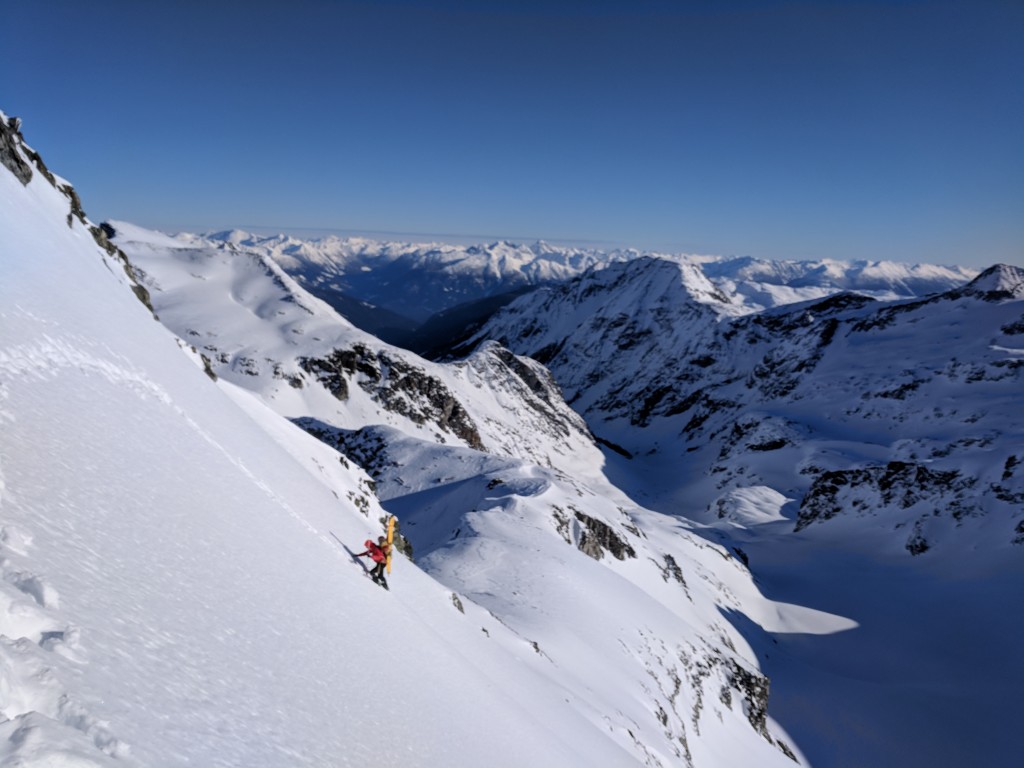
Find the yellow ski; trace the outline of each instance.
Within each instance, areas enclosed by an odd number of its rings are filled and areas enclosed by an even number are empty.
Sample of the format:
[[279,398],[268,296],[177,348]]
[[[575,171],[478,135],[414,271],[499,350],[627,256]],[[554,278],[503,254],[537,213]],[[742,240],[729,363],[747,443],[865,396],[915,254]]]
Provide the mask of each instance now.
[[395,522],[395,518],[393,515],[388,517],[386,540],[387,544],[386,569],[389,574],[391,573],[391,567],[393,544],[393,539]]

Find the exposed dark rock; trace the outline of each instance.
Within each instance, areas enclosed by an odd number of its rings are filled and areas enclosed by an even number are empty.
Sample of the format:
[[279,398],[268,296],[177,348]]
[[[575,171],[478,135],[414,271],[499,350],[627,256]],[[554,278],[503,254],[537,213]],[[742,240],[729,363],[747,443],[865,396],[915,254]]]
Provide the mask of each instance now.
[[347,400],[349,395],[347,374],[351,376],[351,372],[346,370],[340,351],[336,350],[327,358],[310,358],[302,357],[298,359],[299,366],[306,372],[313,376],[337,399],[343,402]]
[[726,678],[730,686],[738,690],[743,697],[745,702],[744,711],[752,727],[765,738],[772,741],[767,728],[767,715],[770,684],[768,677],[747,670],[732,658],[725,661]]
[[799,531],[816,521],[827,520],[848,509],[855,511],[866,502],[849,496],[851,489],[856,488],[861,495],[867,493],[873,495],[873,502],[866,505],[875,509],[887,507],[906,509],[923,501],[931,501],[936,505],[950,505],[958,499],[961,493],[975,484],[975,479],[962,477],[957,470],[936,470],[921,464],[893,461],[886,465],[826,472],[816,478],[800,505],[795,530]]
[[574,510],[576,519],[582,523],[585,529],[578,543],[578,548],[585,553],[596,560],[600,560],[605,550],[609,552],[618,560],[637,557],[635,551],[628,542],[604,522],[591,517],[578,510]]
[[661,402],[665,397],[674,393],[674,387],[670,385],[664,385],[655,389],[645,396],[637,412],[631,415],[630,422],[635,426],[647,426],[650,420],[651,413]]
[[610,441],[596,435],[592,435],[593,440],[600,445],[604,446],[627,459],[633,459],[633,454],[626,449]]
[[686,583],[680,567],[673,556],[665,553],[663,557],[665,564],[662,574],[664,580],[668,581],[669,576],[685,587]]
[[563,509],[557,505],[553,505],[552,510],[552,514],[555,521],[557,531],[566,543],[572,545],[572,540],[570,530],[570,519]]
[[929,383],[930,379],[926,378],[914,378],[912,381],[904,383],[894,389],[878,392],[875,396],[881,398],[902,400],[906,399],[909,394],[917,390],[923,384]]
[[88,226],[85,213],[82,207],[80,199],[75,189],[70,184],[62,184],[58,189],[70,200],[70,211],[67,218],[68,227],[72,226],[73,220],[76,218],[84,225]]
[[349,380],[353,381],[386,409],[404,416],[419,424],[430,423],[461,438],[471,447],[482,451],[484,447],[478,431],[470,416],[441,380],[428,374],[424,370],[382,350],[374,351],[361,344],[357,344],[348,349],[336,349],[326,358],[299,358],[299,366],[313,376],[341,401],[349,397]]
[[557,385],[545,370],[546,377],[542,379],[538,371],[526,364],[506,348],[499,346],[492,346],[489,351],[509,368],[514,374],[526,383],[531,392],[547,402],[551,401],[553,391],[557,391]]
[[1003,326],[1001,328],[1002,333],[1009,335],[1017,335],[1024,334],[1024,317],[1022,319]]
[[18,148],[23,145],[20,129],[20,122],[18,118],[10,117],[6,123],[0,120],[0,163],[12,173],[23,185],[27,185],[31,179],[33,174],[31,167],[24,158]]
[[918,521],[915,525],[912,533],[906,543],[905,547],[910,554],[914,556],[922,554],[930,549],[930,545],[924,536],[920,523]]
[[213,381],[217,381],[218,377],[212,368],[210,358],[206,355],[200,352],[199,354],[203,363],[203,369],[205,374]]
[[564,346],[566,340],[563,339],[558,342],[547,345],[531,355],[532,358],[544,365],[549,364],[561,351]]
[[789,441],[783,438],[775,439],[756,444],[747,445],[748,450],[752,451],[765,452],[778,450],[791,444]]
[[1020,458],[1015,455],[1011,455],[1007,459],[1004,465],[1004,470],[1002,476],[1002,480],[1010,480],[1014,475],[1015,470],[1020,464]]

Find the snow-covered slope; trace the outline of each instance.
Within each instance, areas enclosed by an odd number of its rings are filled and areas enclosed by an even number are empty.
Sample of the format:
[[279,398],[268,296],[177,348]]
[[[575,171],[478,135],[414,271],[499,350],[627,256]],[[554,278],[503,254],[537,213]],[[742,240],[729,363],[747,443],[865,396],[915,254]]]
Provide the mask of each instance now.
[[5,764],[41,766],[134,765],[274,766],[325,765],[447,765],[593,762],[627,766],[635,761],[544,682],[543,665],[530,646],[473,605],[464,616],[453,608],[450,592],[414,567],[399,565],[403,588],[387,595],[367,580],[347,552],[376,530],[380,509],[364,474],[230,384],[214,385],[132,294],[128,278],[77,217],[67,218],[71,202],[36,169],[27,184],[0,168],[0,234],[6,272],[2,285],[0,532],[2,560],[0,631],[0,750]]
[[[0,760],[11,765],[309,766],[344,765],[448,766],[791,765],[802,753],[773,718],[757,654],[723,612],[775,632],[834,633],[853,626],[845,618],[766,599],[730,551],[694,535],[685,523],[639,508],[607,482],[592,459],[601,456],[540,367],[491,344],[467,363],[434,367],[361,335],[263,258],[181,247],[181,242],[135,231],[130,241],[132,265],[83,214],[70,186],[46,176],[12,123],[0,114],[0,247],[6,266],[0,293],[0,701]],[[388,593],[371,584],[350,552],[378,531],[383,511],[359,462],[372,470],[388,508],[400,512],[423,568],[399,558]],[[182,337],[169,333],[142,302],[151,295],[159,316]],[[318,442],[281,416],[285,414],[322,435]],[[337,439],[350,459],[325,444]]]
[[[573,704],[601,714],[601,720],[647,764],[716,764],[733,740],[749,755],[778,740],[763,717],[768,684],[742,661],[755,657],[751,650],[734,657],[740,636],[719,618],[722,609],[775,617],[801,611],[762,600],[744,569],[723,550],[684,533],[678,523],[640,509],[609,484],[600,471],[603,458],[580,419],[564,402],[545,369],[496,345],[485,345],[466,361],[442,365],[422,360],[359,332],[291,281],[273,262],[254,253],[192,248],[120,226],[118,239],[148,287],[160,318],[183,338],[201,342],[212,372],[260,394],[267,403],[372,472],[388,510],[398,515],[420,561],[446,585],[481,605],[536,647],[560,687],[576,692]],[[708,690],[736,690],[722,700],[743,725],[743,737],[700,722]],[[807,612],[815,631],[833,631],[850,625],[839,618]],[[620,667],[611,661],[627,648],[630,660]],[[787,761],[796,748],[787,746],[774,753]],[[601,633],[610,612],[619,617]],[[621,703],[628,692],[636,708]],[[594,683],[604,675],[614,682]]]
[[[676,262],[633,260],[521,298],[501,311],[479,335],[545,362],[593,431],[609,445],[607,475],[640,504],[704,521],[726,545],[743,551],[760,582],[775,597],[855,618],[861,626],[836,640],[795,643],[784,637],[769,663],[780,705],[811,759],[827,755],[828,765],[1001,763],[1012,754],[1012,702],[1024,681],[1024,669],[1011,645],[1024,627],[1014,606],[1024,590],[1024,295],[1021,269],[995,265],[966,286],[914,301],[880,302],[853,293],[737,316],[735,296],[717,300]],[[825,670],[833,715],[850,724],[845,730],[810,706],[824,680],[809,670]],[[965,648],[989,648],[983,661]]]
[[258,393],[280,413],[288,418],[311,417],[337,428],[355,430],[370,424],[387,424],[414,435],[548,464],[566,462],[565,468],[598,464],[602,460],[579,416],[564,404],[546,369],[527,358],[520,359],[492,344],[460,364],[441,366],[384,343],[352,326],[323,302],[310,296],[271,259],[252,252],[185,246],[179,241],[118,223],[115,241],[128,253],[140,279],[148,287],[161,321],[205,356],[210,372]]
[[[698,274],[671,261],[638,259],[584,275],[574,281],[524,297],[503,310],[477,337],[496,339],[547,364],[571,401],[596,432],[636,456],[658,452],[683,461],[692,474],[668,478],[663,487],[675,484],[692,502],[698,485],[711,514],[722,492],[762,482],[803,501],[797,526],[833,517],[848,506],[868,512],[897,502],[893,485],[931,487],[958,520],[968,517],[1000,518],[1004,527],[1012,522],[1024,480],[1016,471],[1024,425],[1020,396],[1024,349],[1020,343],[1024,298],[1019,268],[995,266],[962,288],[911,302],[880,303],[851,293],[742,316]],[[886,499],[841,503],[836,496],[881,483]],[[908,528],[916,542],[920,528],[930,522],[919,514],[888,513],[889,523]],[[925,500],[902,496],[901,510]],[[855,482],[837,473],[864,469]]]

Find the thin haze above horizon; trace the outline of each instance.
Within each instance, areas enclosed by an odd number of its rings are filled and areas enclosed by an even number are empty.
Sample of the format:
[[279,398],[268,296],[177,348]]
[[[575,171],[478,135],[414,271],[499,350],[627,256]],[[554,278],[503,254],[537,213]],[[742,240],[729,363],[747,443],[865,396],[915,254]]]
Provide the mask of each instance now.
[[831,0],[827,2],[564,0],[381,0],[377,2],[190,0],[165,4],[102,0],[87,3],[41,0],[7,7],[0,37],[6,65],[0,78],[0,110],[22,119],[25,137],[55,172],[74,183],[91,218],[124,220],[163,231],[206,231],[231,228],[377,233],[450,239],[517,239],[780,259],[882,259],[984,267],[996,262],[1024,265],[1024,4],[1010,0]]

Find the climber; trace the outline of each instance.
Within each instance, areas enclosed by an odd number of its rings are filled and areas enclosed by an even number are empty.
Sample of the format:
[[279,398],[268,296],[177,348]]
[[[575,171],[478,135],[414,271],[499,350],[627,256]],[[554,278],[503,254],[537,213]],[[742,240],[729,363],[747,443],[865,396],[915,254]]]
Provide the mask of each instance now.
[[376,545],[369,539],[364,542],[365,551],[356,555],[358,557],[369,556],[375,563],[374,568],[370,571],[370,575],[374,582],[382,586],[386,589],[389,589],[384,576],[384,570],[391,545],[388,544],[384,536],[380,536]]

